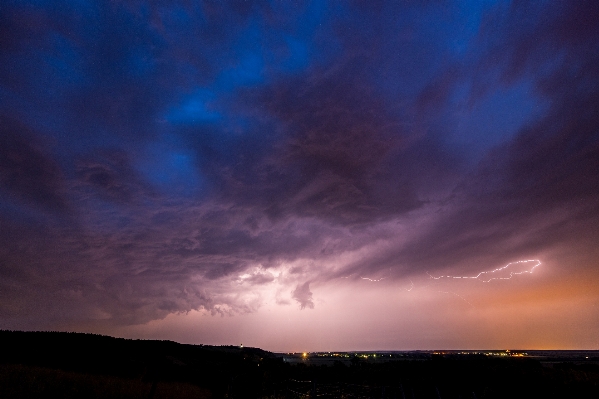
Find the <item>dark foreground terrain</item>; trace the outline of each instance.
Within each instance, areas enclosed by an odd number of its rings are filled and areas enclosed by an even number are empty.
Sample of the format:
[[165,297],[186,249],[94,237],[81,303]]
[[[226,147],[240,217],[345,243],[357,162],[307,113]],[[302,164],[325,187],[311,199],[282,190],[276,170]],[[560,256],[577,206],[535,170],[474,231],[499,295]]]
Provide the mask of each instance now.
[[317,362],[315,354],[295,357],[298,361],[291,362],[293,355],[278,355],[258,349],[221,346],[183,345],[168,341],[127,340],[88,334],[69,333],[0,331],[0,398],[306,398],[444,398],[599,398],[599,358],[552,352],[542,356],[506,357],[454,353],[436,354],[424,352],[364,356],[360,354],[344,354],[343,361]]

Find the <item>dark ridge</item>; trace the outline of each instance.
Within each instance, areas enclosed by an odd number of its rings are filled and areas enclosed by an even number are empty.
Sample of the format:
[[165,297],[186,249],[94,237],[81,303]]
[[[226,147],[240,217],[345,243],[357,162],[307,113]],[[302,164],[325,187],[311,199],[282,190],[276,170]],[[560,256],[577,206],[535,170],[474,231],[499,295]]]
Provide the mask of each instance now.
[[[222,397],[226,395],[233,377],[241,375],[253,376],[253,371],[259,367],[260,362],[283,362],[271,353],[257,348],[229,346],[186,345],[170,341],[152,340],[135,340],[83,333],[0,331],[0,364],[5,367],[18,365],[26,370],[59,370],[65,372],[85,374],[99,378],[110,377],[127,380],[134,380],[150,386],[165,383],[182,383],[204,388],[215,397]],[[0,397],[7,398],[3,394],[0,386]]]
[[137,398],[141,399],[184,398],[398,398],[430,399],[465,398],[566,398],[599,398],[599,359],[597,351],[535,351],[531,356],[519,351],[439,351],[276,354],[256,348],[228,346],[186,345],[170,341],[125,339],[83,333],[0,331],[0,398]]

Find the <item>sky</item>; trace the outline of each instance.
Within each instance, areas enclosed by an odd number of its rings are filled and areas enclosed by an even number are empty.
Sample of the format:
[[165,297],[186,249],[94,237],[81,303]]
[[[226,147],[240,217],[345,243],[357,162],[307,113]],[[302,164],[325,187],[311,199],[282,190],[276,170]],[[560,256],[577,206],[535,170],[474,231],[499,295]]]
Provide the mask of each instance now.
[[254,346],[273,351],[321,351],[445,349],[599,349],[599,23],[599,4],[595,1],[211,1],[4,1],[0,6],[0,329],[74,331],[198,344]]

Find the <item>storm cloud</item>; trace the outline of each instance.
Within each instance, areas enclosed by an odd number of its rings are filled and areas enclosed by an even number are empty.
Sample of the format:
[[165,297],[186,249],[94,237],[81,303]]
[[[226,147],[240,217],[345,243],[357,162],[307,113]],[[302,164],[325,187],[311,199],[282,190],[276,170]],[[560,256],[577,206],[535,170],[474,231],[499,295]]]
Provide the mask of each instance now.
[[286,309],[294,300],[304,312],[315,312],[326,300],[328,286],[378,280],[406,288],[429,273],[475,273],[520,259],[535,259],[551,255],[577,273],[596,275],[599,210],[599,8],[593,1],[525,4],[521,2],[479,3],[448,2],[400,3],[267,2],[189,3],[93,2],[7,2],[0,15],[0,327],[29,329],[112,328],[142,324],[196,311],[235,317],[257,312],[269,302]]

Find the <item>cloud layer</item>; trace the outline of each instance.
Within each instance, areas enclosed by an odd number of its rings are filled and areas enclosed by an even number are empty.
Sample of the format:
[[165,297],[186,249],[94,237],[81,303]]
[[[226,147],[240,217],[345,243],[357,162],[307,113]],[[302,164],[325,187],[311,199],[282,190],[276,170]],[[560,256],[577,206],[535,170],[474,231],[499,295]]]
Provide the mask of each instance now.
[[95,2],[73,3],[8,2],[0,12],[0,270],[0,327],[38,329],[90,325],[106,328],[141,324],[194,310],[226,315],[251,314],[269,303],[310,312],[326,299],[326,284],[351,284],[368,275],[402,287],[429,272],[443,274],[475,273],[517,260],[554,256],[570,270],[596,276],[599,211],[599,26],[599,6],[590,1],[534,4],[510,3],[466,5],[462,2],[429,2],[417,4],[234,2],[230,3]]

